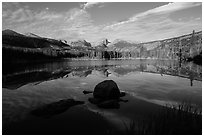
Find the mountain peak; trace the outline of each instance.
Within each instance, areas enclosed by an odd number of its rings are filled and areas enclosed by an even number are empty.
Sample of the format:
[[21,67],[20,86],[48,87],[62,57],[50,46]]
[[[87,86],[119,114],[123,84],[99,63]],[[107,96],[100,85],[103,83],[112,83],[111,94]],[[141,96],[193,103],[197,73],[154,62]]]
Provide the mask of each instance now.
[[91,44],[85,40],[83,39],[77,39],[79,40],[72,41],[69,43],[71,46],[76,47],[91,47]]
[[12,30],[8,29],[2,31],[2,35],[6,35],[19,36],[23,36],[23,35],[16,32]]
[[100,47],[107,48],[107,46],[110,42],[111,43],[107,38],[102,38],[94,42],[92,42],[93,47]]

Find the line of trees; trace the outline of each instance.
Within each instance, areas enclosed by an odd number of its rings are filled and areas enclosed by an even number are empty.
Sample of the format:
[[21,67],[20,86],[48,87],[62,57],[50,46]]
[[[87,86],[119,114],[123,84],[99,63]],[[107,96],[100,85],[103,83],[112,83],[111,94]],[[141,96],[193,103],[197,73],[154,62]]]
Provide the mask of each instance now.
[[[77,58],[100,59],[107,59],[122,58],[126,59],[131,58],[147,58],[170,59],[175,59],[186,60],[193,57],[198,55],[202,56],[202,32],[197,33],[193,32],[193,34],[180,37],[165,40],[146,43],[140,43],[138,48],[121,48],[123,49],[118,48],[111,50],[107,47],[103,48],[83,47],[63,48],[63,45],[58,46],[58,48],[50,48],[50,43],[52,47],[52,43],[59,45],[59,44],[55,43],[60,41],[55,41],[49,40],[49,42],[44,39],[39,40],[34,38],[28,40],[27,37],[20,37],[16,39],[17,36],[12,36],[4,37],[3,42],[3,46],[2,50],[3,56],[3,62],[8,61],[34,61],[50,59],[71,58]],[[42,42],[37,44],[38,46],[43,44],[43,48],[35,47],[36,42]],[[16,40],[18,40],[17,44],[22,43],[21,48],[14,44]],[[151,49],[147,49],[147,46],[151,46],[153,45],[156,47]],[[10,39],[12,41],[6,41]],[[28,48],[30,46],[33,48]],[[28,44],[33,43],[30,45]],[[34,42],[31,41],[34,40]]]

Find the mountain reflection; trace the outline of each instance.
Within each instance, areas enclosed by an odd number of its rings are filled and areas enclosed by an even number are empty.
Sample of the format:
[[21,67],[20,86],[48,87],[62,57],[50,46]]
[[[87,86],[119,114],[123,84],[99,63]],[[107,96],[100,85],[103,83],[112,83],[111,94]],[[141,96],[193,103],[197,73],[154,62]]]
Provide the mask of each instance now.
[[[3,78],[2,80],[3,84],[3,88],[16,89],[22,86],[30,83],[37,84],[41,82],[56,79],[62,78],[77,77],[86,77],[90,75],[96,75],[100,77],[109,77],[111,74],[117,77],[121,77],[129,73],[133,72],[135,73],[144,72],[160,74],[162,76],[169,75],[187,78],[190,80],[190,85],[193,86],[193,80],[197,80],[202,81],[202,66],[197,65],[192,63],[185,63],[181,64],[177,61],[167,60],[115,60],[112,61],[67,61],[55,62],[36,64],[27,65],[24,67],[20,67],[23,65],[16,65],[12,67],[5,65],[3,65]],[[16,68],[13,71],[12,68]],[[96,72],[93,74],[92,72]]]

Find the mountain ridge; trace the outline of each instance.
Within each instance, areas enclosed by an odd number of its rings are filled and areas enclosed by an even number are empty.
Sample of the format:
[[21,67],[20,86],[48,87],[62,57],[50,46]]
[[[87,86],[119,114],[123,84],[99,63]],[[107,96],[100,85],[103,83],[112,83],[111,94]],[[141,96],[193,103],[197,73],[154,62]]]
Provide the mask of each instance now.
[[60,41],[54,39],[44,38],[32,33],[28,33],[31,34],[28,36],[21,34],[11,30],[5,30],[3,31],[2,32],[2,38],[3,44],[6,44],[14,47],[25,48],[52,48],[54,46],[58,48],[62,48],[64,46],[70,46]]
[[50,56],[71,57],[75,57],[98,58],[130,58],[159,58],[178,59],[180,54],[182,54],[182,58],[187,59],[187,58],[202,54],[202,31],[192,33],[180,36],[162,40],[159,40],[141,43],[137,42],[124,40],[120,39],[117,39],[112,42],[110,42],[106,37],[95,43],[90,43],[83,39],[73,41],[63,40],[59,40],[39,37],[34,34],[30,34],[29,36],[23,35],[11,30],[2,31],[3,35],[2,36],[3,48],[10,47],[20,48],[27,51],[30,48],[34,50],[29,52],[41,52],[46,54]]

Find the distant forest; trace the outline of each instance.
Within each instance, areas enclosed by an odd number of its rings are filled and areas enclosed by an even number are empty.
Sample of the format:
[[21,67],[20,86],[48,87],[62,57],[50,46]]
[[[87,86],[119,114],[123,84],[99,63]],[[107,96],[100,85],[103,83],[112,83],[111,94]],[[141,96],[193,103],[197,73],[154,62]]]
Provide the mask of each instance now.
[[83,40],[72,42],[68,44],[67,42],[60,40],[51,39],[39,37],[32,37],[23,35],[18,33],[11,30],[6,30],[2,32],[2,39],[3,43],[2,50],[2,55],[3,63],[18,62],[38,61],[58,59],[65,58],[73,58],[96,59],[115,59],[119,58],[128,59],[139,58],[167,59],[171,59],[183,61],[193,61],[201,64],[202,60],[202,32],[194,32],[190,34],[168,39],[143,43],[130,43],[126,41],[118,41],[109,45],[110,42],[106,39],[93,48],[90,43]]

